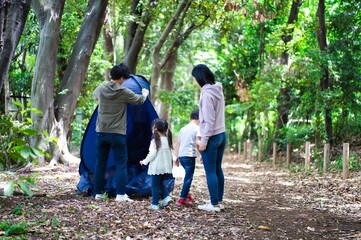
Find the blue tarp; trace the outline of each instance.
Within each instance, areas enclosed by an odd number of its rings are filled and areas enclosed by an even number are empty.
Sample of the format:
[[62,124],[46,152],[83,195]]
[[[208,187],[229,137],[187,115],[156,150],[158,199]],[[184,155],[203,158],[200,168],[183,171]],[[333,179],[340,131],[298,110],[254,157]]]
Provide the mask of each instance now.
[[[148,98],[143,105],[128,105],[127,110],[127,133],[128,167],[128,183],[126,187],[126,192],[129,196],[136,194],[143,196],[151,196],[150,177],[147,173],[148,166],[142,166],[138,163],[147,156],[152,135],[151,128],[151,124],[153,120],[159,118],[152,104]],[[81,161],[79,167],[80,180],[77,186],[79,193],[87,192],[88,195],[95,195],[94,191],[93,180],[97,150],[96,149],[96,134],[95,129],[98,112],[96,108],[90,119],[82,140],[80,152]],[[115,164],[113,154],[111,150],[108,160],[106,175],[106,185],[105,190],[109,196],[115,196]],[[149,89],[149,83],[146,78],[139,75],[129,75],[131,76],[122,84],[137,94],[141,94],[142,88]],[[170,192],[174,189],[174,178],[172,177],[165,182]]]

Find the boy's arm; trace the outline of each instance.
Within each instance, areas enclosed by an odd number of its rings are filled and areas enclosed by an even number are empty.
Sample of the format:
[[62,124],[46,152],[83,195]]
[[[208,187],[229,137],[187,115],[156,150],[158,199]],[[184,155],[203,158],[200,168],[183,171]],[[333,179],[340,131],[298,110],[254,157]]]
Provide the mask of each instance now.
[[180,138],[178,137],[176,142],[174,146],[174,152],[175,160],[175,164],[178,168],[179,166],[179,161],[178,157],[179,151],[180,142]]

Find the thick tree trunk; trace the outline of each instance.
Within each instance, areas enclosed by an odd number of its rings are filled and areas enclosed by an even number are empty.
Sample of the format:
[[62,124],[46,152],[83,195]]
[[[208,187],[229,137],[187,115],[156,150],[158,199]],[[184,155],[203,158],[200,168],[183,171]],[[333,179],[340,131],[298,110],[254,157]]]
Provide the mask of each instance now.
[[108,0],[92,0],[89,4],[86,14],[78,35],[76,42],[61,84],[59,92],[63,93],[57,96],[55,103],[55,121],[58,123],[53,132],[57,134],[58,142],[58,148],[55,148],[53,152],[53,161],[70,162],[75,158],[69,152],[67,144],[68,135],[70,131],[70,126],[73,120],[75,110],[77,102],[86,74],[88,68],[89,62],[103,25],[108,3]]
[[[64,6],[65,0],[54,0],[50,1],[37,0],[33,0],[32,5],[38,19],[40,28],[40,40],[32,85],[31,97],[32,107],[36,108],[42,111],[42,115],[32,113],[32,118],[35,128],[40,131],[44,130],[51,134],[54,122],[54,82],[57,60],[57,51],[59,46],[60,36],[60,28],[61,18]],[[43,138],[37,138],[32,140],[32,145],[37,146],[46,151],[48,146],[44,144]],[[44,163],[45,159],[41,159],[39,163]]]
[[[176,66],[177,60],[177,52],[173,54],[169,60],[165,65],[163,73],[161,75],[161,80],[160,89],[169,92],[173,92],[174,90],[174,74]],[[158,111],[159,117],[165,119],[169,122],[170,118],[170,114],[171,108],[170,103],[168,103],[160,102],[158,106]]]
[[9,0],[7,1],[0,1],[0,92],[3,87],[4,82],[7,77],[9,69],[11,63],[17,46],[23,31],[27,17],[30,7],[30,0]]
[[136,73],[136,68],[138,60],[138,57],[143,45],[144,39],[145,34],[148,26],[152,18],[150,12],[154,10],[158,2],[154,0],[149,0],[147,6],[141,8],[137,5],[141,2],[138,0],[133,0],[131,4],[131,15],[138,16],[141,20],[141,24],[137,21],[130,21],[128,24],[126,37],[124,46],[124,50],[125,54],[123,62],[129,67],[130,73]]
[[[317,15],[319,26],[319,27],[316,31],[316,35],[319,47],[322,53],[326,54],[327,49],[327,37],[326,33],[325,14],[325,1],[323,0],[319,0],[318,8],[317,11]],[[324,103],[324,111],[325,119],[324,121],[328,140],[331,145],[333,144],[332,120],[331,115],[331,105],[333,104],[329,101]],[[320,86],[322,91],[326,91],[330,88],[329,77],[328,65],[326,61],[324,61],[322,65],[323,75],[320,80]]]
[[[280,91],[280,95],[278,99],[278,106],[277,110],[278,112],[278,116],[277,129],[280,129],[287,124],[288,120],[288,114],[290,106],[290,91],[289,86],[285,85],[287,86],[283,88]],[[292,36],[294,28],[295,27],[291,27],[291,28],[287,26],[282,37],[282,39],[284,43],[285,48],[282,54],[281,55],[281,64],[286,65],[288,65],[289,59],[288,47],[287,44],[292,40]],[[300,0],[292,0],[292,4],[290,12],[288,19],[287,25],[293,24],[297,21],[300,3]]]

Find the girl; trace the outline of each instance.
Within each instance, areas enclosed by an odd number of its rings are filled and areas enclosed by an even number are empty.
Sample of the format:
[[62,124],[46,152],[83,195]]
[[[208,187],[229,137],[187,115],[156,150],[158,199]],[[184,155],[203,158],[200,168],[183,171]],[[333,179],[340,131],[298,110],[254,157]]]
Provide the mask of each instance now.
[[[172,141],[172,133],[168,128],[168,124],[166,120],[162,119],[157,119],[153,121],[152,131],[153,133],[153,138],[150,143],[149,152],[146,158],[139,163],[142,165],[147,165],[149,162],[148,173],[151,177],[151,183],[152,201],[151,208],[157,211],[160,207],[164,207],[174,200],[169,196],[169,192],[164,182],[172,173],[172,148],[173,150]],[[159,189],[163,197],[164,198],[161,203],[159,207]]]

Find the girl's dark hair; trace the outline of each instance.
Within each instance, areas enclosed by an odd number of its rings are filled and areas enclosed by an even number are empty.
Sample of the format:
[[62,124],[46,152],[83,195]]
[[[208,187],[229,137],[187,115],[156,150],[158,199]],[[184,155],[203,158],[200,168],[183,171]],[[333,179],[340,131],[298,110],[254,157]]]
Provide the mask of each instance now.
[[201,87],[202,87],[206,84],[211,84],[211,85],[215,84],[215,78],[213,73],[212,72],[206,65],[202,64],[199,64],[195,66],[192,71],[192,75],[200,86]]
[[168,128],[168,124],[166,120],[162,119],[156,119],[153,121],[152,128],[153,126],[155,130],[153,134],[153,138],[155,141],[157,151],[161,146],[161,141],[160,137],[159,132],[164,134],[167,136],[168,142],[170,148],[173,149],[172,140],[172,133],[170,129]]

